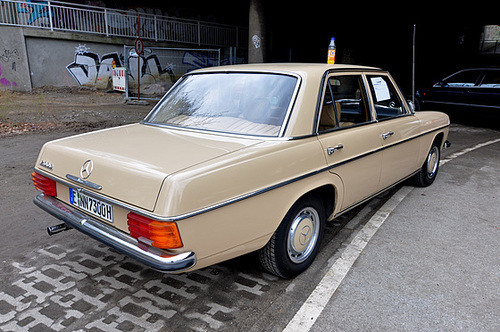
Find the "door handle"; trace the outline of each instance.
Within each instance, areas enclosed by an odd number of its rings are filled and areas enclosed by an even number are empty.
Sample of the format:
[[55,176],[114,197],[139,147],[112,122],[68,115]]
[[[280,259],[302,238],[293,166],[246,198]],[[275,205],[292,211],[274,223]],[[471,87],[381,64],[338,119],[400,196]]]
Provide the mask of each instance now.
[[341,144],[336,145],[338,146],[332,147],[328,147],[327,150],[328,155],[332,155],[334,152],[343,148],[343,145]]
[[394,132],[393,131],[389,131],[389,132],[384,133],[381,135],[384,140],[393,135],[394,135]]

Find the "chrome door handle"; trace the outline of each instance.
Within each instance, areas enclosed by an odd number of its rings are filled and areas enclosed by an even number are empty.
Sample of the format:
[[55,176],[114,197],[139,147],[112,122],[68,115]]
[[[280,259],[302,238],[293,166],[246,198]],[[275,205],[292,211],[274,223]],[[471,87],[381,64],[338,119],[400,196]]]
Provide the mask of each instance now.
[[327,150],[328,155],[332,155],[334,152],[343,148],[343,145],[341,144],[336,145],[338,146],[332,147],[328,147]]
[[384,140],[393,135],[394,135],[394,132],[393,131],[389,131],[389,132],[384,133],[383,132],[382,137]]

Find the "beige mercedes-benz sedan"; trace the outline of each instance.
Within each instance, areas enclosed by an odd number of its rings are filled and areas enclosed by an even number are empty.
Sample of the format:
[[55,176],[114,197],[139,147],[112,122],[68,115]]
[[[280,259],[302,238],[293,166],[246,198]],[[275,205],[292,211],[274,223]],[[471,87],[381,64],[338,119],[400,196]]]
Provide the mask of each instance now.
[[216,67],[191,72],[182,77],[163,97],[142,122],[61,139],[45,144],[38,157],[32,177],[36,188],[41,192],[34,198],[34,203],[64,223],[48,229],[50,234],[74,228],[155,269],[167,272],[182,272],[201,268],[257,250],[263,267],[282,278],[292,278],[308,268],[318,253],[325,223],[411,176],[417,186],[431,185],[437,175],[441,149],[448,144],[449,117],[439,112],[413,112],[389,73],[376,68],[348,65],[304,64],[260,64]]

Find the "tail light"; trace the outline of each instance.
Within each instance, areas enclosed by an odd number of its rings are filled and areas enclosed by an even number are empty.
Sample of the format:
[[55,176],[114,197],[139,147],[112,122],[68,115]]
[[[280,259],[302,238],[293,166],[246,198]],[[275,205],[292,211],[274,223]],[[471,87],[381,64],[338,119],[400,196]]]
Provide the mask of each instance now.
[[42,192],[47,196],[57,196],[56,186],[56,182],[53,180],[38,173],[34,172],[33,171],[32,176],[33,183],[36,189]]
[[164,222],[158,221],[130,212],[127,216],[130,235],[140,241],[148,243],[157,248],[166,249],[170,249],[179,248],[183,246],[181,238],[176,223],[170,222]]

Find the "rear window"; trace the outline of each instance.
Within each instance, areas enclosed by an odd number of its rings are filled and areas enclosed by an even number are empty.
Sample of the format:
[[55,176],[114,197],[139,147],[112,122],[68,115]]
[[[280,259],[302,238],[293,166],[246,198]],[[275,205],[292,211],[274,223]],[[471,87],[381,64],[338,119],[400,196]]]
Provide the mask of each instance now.
[[190,75],[186,76],[170,91],[145,120],[148,123],[202,130],[239,134],[263,136],[278,136],[291,104],[298,79],[292,76],[278,74],[252,73],[209,73]]

